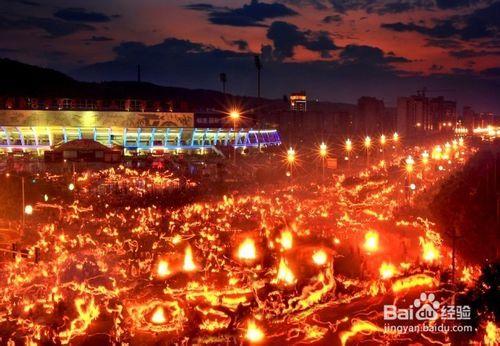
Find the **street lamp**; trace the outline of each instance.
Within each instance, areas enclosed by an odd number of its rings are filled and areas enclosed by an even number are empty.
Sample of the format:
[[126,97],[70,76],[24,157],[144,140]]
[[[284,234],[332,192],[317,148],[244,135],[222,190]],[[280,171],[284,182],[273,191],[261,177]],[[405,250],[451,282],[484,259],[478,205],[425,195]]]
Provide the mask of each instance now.
[[325,159],[328,154],[327,147],[327,145],[323,142],[322,142],[319,147],[319,154],[322,160],[322,178],[324,181],[325,169]]
[[397,132],[396,131],[393,135],[393,140],[396,144],[399,140],[399,136]]
[[380,143],[382,146],[385,145],[386,141],[386,136],[382,134],[380,137]]
[[413,167],[415,162],[412,156],[411,155],[407,157],[405,161],[405,168],[407,172],[407,180],[408,182],[407,189],[408,203],[410,200],[410,195],[411,193],[410,188],[412,184],[411,183],[411,174],[413,171]]
[[234,109],[230,111],[229,116],[233,122],[233,129],[235,134],[234,146],[233,159],[233,163],[236,164],[236,160],[237,142],[237,131],[236,126],[241,116],[239,111]]
[[353,148],[352,143],[353,142],[349,139],[348,138],[345,142],[345,149],[347,153],[348,165],[348,171],[350,172],[351,165],[350,154]]
[[423,167],[422,168],[422,178],[424,178],[424,174],[426,169],[426,167],[429,161],[429,153],[426,151],[424,151],[421,155],[421,159]]
[[369,166],[369,156],[371,144],[371,138],[368,136],[366,136],[364,140],[364,144],[366,151],[366,165]]
[[291,166],[295,161],[295,156],[296,154],[294,149],[293,148],[289,148],[287,151],[287,161]]
[[406,169],[408,173],[414,172],[413,171],[413,166],[415,162],[411,155],[407,157],[405,161],[406,165]]
[[383,133],[380,137],[380,141],[382,153],[382,159],[384,162],[385,164],[385,151],[384,147],[386,143],[386,139],[387,140],[385,135]]
[[292,179],[293,169],[293,165],[295,162],[296,158],[296,154],[295,150],[291,147],[287,150],[287,157],[286,157],[288,164],[290,168],[290,176]]

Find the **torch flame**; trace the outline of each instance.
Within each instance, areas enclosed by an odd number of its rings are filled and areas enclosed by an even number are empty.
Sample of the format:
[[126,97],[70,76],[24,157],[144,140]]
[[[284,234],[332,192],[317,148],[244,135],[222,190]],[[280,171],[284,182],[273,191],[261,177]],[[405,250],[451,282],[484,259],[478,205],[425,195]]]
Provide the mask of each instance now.
[[246,338],[249,342],[253,343],[257,343],[262,341],[264,338],[264,332],[256,325],[254,321],[249,321],[247,328],[246,334]]
[[254,240],[250,238],[246,238],[240,245],[238,251],[238,256],[240,259],[247,260],[254,260],[256,257],[256,250]]
[[423,237],[419,237],[420,244],[422,247],[422,257],[425,261],[431,263],[440,258],[440,253],[433,242],[429,240],[425,240]]
[[164,310],[162,306],[158,306],[155,310],[151,318],[151,322],[155,324],[163,324],[166,322],[166,318],[164,312]]
[[370,252],[377,251],[379,246],[379,236],[377,232],[375,231],[369,231],[365,234],[365,238],[364,247],[365,249]]
[[328,258],[326,253],[324,250],[320,249],[320,250],[314,252],[312,258],[314,263],[317,265],[321,266],[325,264],[326,263]]
[[485,331],[484,340],[484,344],[489,346],[498,345],[498,341],[500,338],[500,329],[496,327],[496,325],[491,321],[489,321],[486,326]]
[[184,262],[183,267],[184,271],[194,271],[196,268],[196,266],[193,260],[193,256],[191,247],[192,246],[188,245],[185,250]]
[[288,230],[286,230],[281,233],[281,245],[283,249],[287,250],[292,248],[293,244],[293,238],[292,233]]
[[386,280],[392,278],[396,272],[396,269],[394,265],[390,263],[387,263],[383,262],[380,267],[379,271],[381,279]]
[[164,260],[160,260],[158,263],[157,270],[157,274],[158,278],[165,278],[171,274],[171,271],[170,271],[168,262]]
[[276,281],[281,282],[283,282],[287,284],[293,284],[296,280],[295,276],[291,270],[288,266],[284,258],[281,258],[276,279]]

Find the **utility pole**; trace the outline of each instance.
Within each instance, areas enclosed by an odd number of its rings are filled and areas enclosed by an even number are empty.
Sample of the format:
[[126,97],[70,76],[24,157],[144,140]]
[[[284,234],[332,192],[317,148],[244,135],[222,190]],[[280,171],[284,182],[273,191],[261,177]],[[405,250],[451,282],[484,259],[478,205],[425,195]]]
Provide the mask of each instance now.
[[223,94],[226,94],[226,87],[227,77],[226,73],[220,73],[219,78],[222,84],[222,90]]
[[263,66],[262,65],[259,55],[255,55],[254,58],[255,65],[257,70],[257,97],[260,98],[261,96],[261,71]]
[[24,174],[21,178],[22,192],[22,211],[21,209],[22,215],[22,227],[24,231],[25,221],[25,179]]
[[456,230],[456,226],[452,226],[452,230],[446,232],[447,236],[452,239],[452,274],[451,276],[452,284],[455,285],[456,267],[456,251],[457,241],[462,237],[457,234]]

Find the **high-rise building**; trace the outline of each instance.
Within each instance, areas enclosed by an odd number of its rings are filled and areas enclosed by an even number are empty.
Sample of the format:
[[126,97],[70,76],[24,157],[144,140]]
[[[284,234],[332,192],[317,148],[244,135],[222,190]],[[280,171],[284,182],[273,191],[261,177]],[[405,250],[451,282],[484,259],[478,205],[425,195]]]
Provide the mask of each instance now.
[[383,101],[373,97],[364,96],[358,99],[357,108],[357,116],[355,120],[355,128],[358,133],[369,134],[378,134],[384,132],[384,118],[386,113],[385,106]]
[[430,99],[429,103],[430,107],[431,126],[431,130],[438,131],[451,131],[456,127],[457,121],[456,102],[454,101],[445,100],[442,96]]
[[306,112],[307,110],[307,97],[305,91],[301,91],[301,92],[292,93],[290,96],[290,107],[291,111]]
[[465,106],[463,107],[462,118],[462,125],[470,131],[472,131],[476,126],[477,128],[476,122],[478,115],[470,106]]
[[454,129],[457,121],[456,108],[456,102],[446,100],[442,97],[438,97],[430,99],[422,94],[406,97],[399,97],[397,103],[397,132],[404,136],[411,136],[420,133],[426,133],[434,131],[450,131]]

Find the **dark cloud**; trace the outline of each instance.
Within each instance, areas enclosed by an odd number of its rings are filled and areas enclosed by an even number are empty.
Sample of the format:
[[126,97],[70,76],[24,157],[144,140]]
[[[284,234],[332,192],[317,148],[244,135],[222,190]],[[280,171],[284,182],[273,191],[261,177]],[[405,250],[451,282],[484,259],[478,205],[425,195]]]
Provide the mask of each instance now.
[[470,6],[471,2],[470,0],[436,0],[436,6],[442,9],[458,8],[468,6]]
[[8,0],[9,2],[18,3],[24,5],[38,7],[40,6],[40,3],[34,1],[26,0]]
[[93,23],[108,22],[112,19],[107,15],[102,13],[89,11],[83,8],[65,8],[57,11],[54,14],[55,17],[68,21],[75,22],[84,22]]
[[57,38],[73,34],[80,31],[93,31],[95,27],[82,23],[74,23],[51,18],[33,17],[29,17],[14,19],[0,16],[0,29],[5,31],[14,30],[26,30],[37,29],[45,31],[48,35],[49,38]]
[[430,67],[430,71],[436,72],[438,71],[442,71],[444,68],[444,66],[436,64],[434,64]]
[[497,38],[496,38],[489,40],[478,42],[476,44],[477,47],[488,48],[500,48],[500,37],[499,37]]
[[214,5],[203,3],[200,3],[196,4],[190,4],[185,6],[185,8],[192,10],[201,11],[214,11],[217,9]]
[[493,77],[500,78],[500,67],[493,67],[495,68],[491,68],[485,69],[480,72],[481,74],[482,75],[488,77]]
[[282,17],[297,15],[297,12],[282,4],[278,3],[264,3],[257,0],[251,0],[250,4],[245,4],[240,8],[217,7],[209,4],[203,3],[187,5],[186,8],[193,10],[204,11],[209,12],[209,21],[214,24],[220,25],[237,26],[264,26],[263,21],[267,19],[272,19]]
[[194,43],[188,40],[184,40],[173,38],[168,38],[159,44],[149,46],[139,42],[124,42],[117,46],[113,49],[117,56],[117,61],[138,61],[157,58],[160,64],[163,64],[162,60],[181,59],[186,58],[188,61],[190,57],[195,56],[199,58],[204,58],[214,61],[218,56],[222,61],[226,58],[235,58],[239,57],[250,56],[249,54],[217,49],[211,46],[198,43]]
[[323,18],[322,22],[327,24],[335,22],[340,22],[342,21],[342,17],[339,15],[330,15]]
[[393,2],[385,4],[384,6],[377,11],[377,13],[381,14],[392,13],[399,13],[406,12],[414,8],[412,6],[410,3],[406,2],[398,1],[400,2]]
[[469,68],[463,69],[465,68],[451,68],[452,72],[457,75],[463,75],[474,76],[475,74],[474,70],[473,70]]
[[382,15],[389,13],[402,13],[412,11],[416,9],[432,9],[435,5],[434,0],[385,0],[381,1],[373,0],[329,0],[331,7],[336,11],[340,13],[345,13],[349,11],[360,10],[364,10],[368,13],[376,13]]
[[449,55],[460,59],[466,59],[470,58],[479,57],[490,55],[496,55],[496,56],[500,55],[500,51],[475,50],[469,49],[464,49],[462,50],[455,51],[451,51],[450,50]]
[[308,30],[302,31],[296,26],[287,22],[277,21],[272,23],[267,32],[267,37],[273,41],[274,49],[274,57],[279,60],[293,57],[294,53],[294,48],[298,46],[302,46],[312,51],[319,52],[322,57],[329,57],[332,50],[338,49],[327,32],[323,31],[314,32]]
[[434,39],[430,38],[432,39],[427,39],[427,43],[426,46],[434,47],[438,47],[446,49],[457,49],[461,47],[462,47],[462,43],[460,41],[452,39]]
[[107,42],[112,41],[115,39],[105,36],[92,36],[84,41],[89,42]]
[[394,23],[383,23],[381,27],[399,32],[417,32],[430,37],[437,38],[444,38],[457,37],[466,40],[479,39],[493,37],[497,37],[500,31],[500,2],[496,2],[484,8],[477,9],[470,13],[465,15],[456,15],[443,20],[436,20],[437,23],[433,26],[427,26],[419,24],[398,22]]
[[379,65],[384,65],[392,63],[402,63],[411,62],[407,58],[395,56],[394,53],[390,52],[386,54],[379,48],[370,46],[360,45],[347,45],[344,49],[340,54],[340,58],[345,62],[354,63],[358,64]]
[[[343,57],[337,60],[330,60],[302,62],[273,59],[273,47],[267,45],[262,47],[262,59],[265,66],[262,77],[262,91],[264,96],[278,98],[295,90],[307,90],[308,94],[323,100],[341,100],[345,102],[356,102],[357,98],[363,95],[370,95],[387,100],[389,104],[394,103],[398,95],[405,95],[413,93],[424,84],[433,89],[457,89],[453,96],[462,102],[485,109],[500,110],[499,88],[493,71],[487,72],[483,75],[462,73],[452,74],[437,70],[430,76],[404,73],[391,67],[391,61],[406,61],[389,53],[384,53],[374,47],[346,47]],[[218,78],[220,71],[225,71],[229,79],[239,81],[231,85],[231,93],[243,95],[255,95],[256,76],[252,53],[223,50],[211,46],[184,40],[170,38],[158,44],[150,45],[139,42],[127,42],[116,46],[115,50],[116,57],[109,61],[80,68],[72,73],[73,77],[94,81],[109,80],[133,80],[136,76],[136,67],[139,63],[143,68],[143,79],[157,84],[191,88],[216,89],[220,87]]]
[[431,37],[438,38],[446,38],[451,37],[457,34],[457,30],[454,26],[451,21],[447,21],[438,24],[433,27],[426,27],[426,26],[413,23],[404,23],[400,22],[392,23],[385,23],[380,26],[384,28],[399,32],[410,32],[414,31]]
[[242,39],[236,40],[228,40],[225,38],[221,36],[221,39],[227,44],[231,46],[235,47],[240,51],[248,51],[249,49],[249,45],[247,41]]
[[316,9],[321,10],[327,10],[328,8],[326,1],[322,0],[283,0],[281,1],[295,6],[297,6],[302,7],[308,5],[312,6]]

